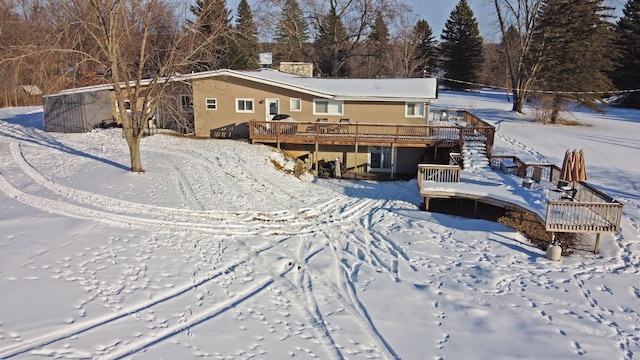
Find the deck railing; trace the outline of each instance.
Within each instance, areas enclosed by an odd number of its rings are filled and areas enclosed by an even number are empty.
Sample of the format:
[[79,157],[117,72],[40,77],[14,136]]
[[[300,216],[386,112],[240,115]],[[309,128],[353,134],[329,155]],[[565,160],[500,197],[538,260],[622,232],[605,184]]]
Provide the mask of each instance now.
[[599,202],[554,201],[548,203],[546,217],[546,230],[552,232],[617,232],[619,229],[623,204],[615,202],[611,203]]
[[286,121],[249,121],[249,135],[251,140],[260,142],[293,143],[314,143],[351,144],[360,143],[365,144],[388,143],[420,145],[459,144],[469,140],[482,141],[487,144],[487,149],[490,153],[495,133],[494,127],[472,115],[465,112],[464,119],[459,123],[452,122],[447,124],[429,125],[387,124],[381,124],[354,122],[308,122]]
[[455,165],[462,166],[462,153],[452,152],[450,153],[449,154],[449,165]]
[[476,134],[481,134],[485,138],[486,150],[488,156],[490,157],[492,153],[492,149],[494,144],[495,127],[484,121],[479,118],[471,113],[464,111],[464,120],[468,127],[473,128]]
[[531,178],[537,182],[544,181],[555,183],[557,183],[560,177],[561,169],[557,166],[553,164],[541,163],[526,163],[514,156],[494,155],[490,157],[490,165],[493,170],[500,170],[502,161],[510,161],[516,165],[517,169],[516,175],[523,178]]
[[417,179],[418,183],[418,188],[422,189],[425,182],[460,182],[460,174],[461,170],[460,166],[456,165],[423,164],[419,164],[418,167]]
[[461,132],[459,126],[406,125],[392,124],[348,123],[322,122],[250,121],[249,126],[250,139],[257,141],[266,141],[302,143],[351,143],[384,142],[402,144],[449,142],[457,143],[461,141]]
[[[547,231],[562,232],[615,232],[619,229],[623,205],[586,182],[571,182],[572,188],[575,192],[571,201],[548,202],[547,209],[546,225]],[[544,181],[557,184],[560,178],[561,169],[557,166],[552,164],[526,163],[514,156],[492,156],[490,160],[491,167],[496,170],[500,168],[500,164],[504,161],[510,161],[517,166],[517,177],[530,178],[537,182]]]

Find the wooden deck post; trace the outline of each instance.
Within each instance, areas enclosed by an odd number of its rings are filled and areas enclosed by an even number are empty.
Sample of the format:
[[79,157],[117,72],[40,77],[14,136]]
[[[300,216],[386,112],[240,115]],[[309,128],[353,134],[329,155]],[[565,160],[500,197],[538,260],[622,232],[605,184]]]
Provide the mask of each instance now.
[[318,155],[319,147],[317,138],[316,136],[315,146],[314,157],[314,161],[315,165],[316,175],[317,177],[320,173],[318,167]]
[[[355,155],[354,170],[355,168],[354,175],[354,179],[357,180],[358,178],[358,167],[359,155],[358,150],[359,152],[359,146],[357,138],[356,137],[355,146]],[[357,124],[356,127],[357,129]]]
[[598,233],[596,235],[596,240],[594,250],[594,254],[598,254],[599,252],[600,235],[602,234]]
[[396,163],[395,159],[396,157],[396,148],[395,143],[392,143],[391,146],[391,172],[390,176],[392,181],[394,179]]

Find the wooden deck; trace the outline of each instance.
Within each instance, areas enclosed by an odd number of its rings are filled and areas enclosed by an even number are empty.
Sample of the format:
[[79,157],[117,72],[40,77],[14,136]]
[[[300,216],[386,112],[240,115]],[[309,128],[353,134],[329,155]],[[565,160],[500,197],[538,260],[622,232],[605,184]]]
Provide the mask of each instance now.
[[[572,198],[561,199],[559,195],[557,200],[549,199],[546,204],[546,212],[541,214],[531,209],[541,204],[528,203],[499,193],[498,189],[491,191],[477,192],[468,189],[478,184],[461,184],[451,187],[450,182],[458,183],[462,181],[458,170],[451,166],[419,165],[418,174],[418,185],[421,196],[425,199],[425,206],[428,210],[428,203],[430,198],[460,198],[469,199],[512,210],[525,211],[535,214],[548,232],[581,233],[597,233],[594,252],[598,254],[600,233],[614,233],[619,231],[623,205],[586,182],[573,182],[571,186],[574,194]],[[500,168],[499,161],[508,160],[517,166],[515,175],[551,185],[558,181],[560,170],[557,166],[550,164],[527,164],[514,157],[498,156],[492,158],[490,162],[492,168],[498,172]]]
[[406,147],[417,147],[434,146],[453,147],[459,145],[468,140],[482,141],[487,144],[487,152],[492,148],[496,128],[470,114],[465,112],[465,116],[458,122],[435,125],[377,124],[361,122],[309,122],[287,121],[250,121],[249,126],[249,136],[252,142],[280,144],[286,143],[295,144],[350,145],[387,146],[391,144]]

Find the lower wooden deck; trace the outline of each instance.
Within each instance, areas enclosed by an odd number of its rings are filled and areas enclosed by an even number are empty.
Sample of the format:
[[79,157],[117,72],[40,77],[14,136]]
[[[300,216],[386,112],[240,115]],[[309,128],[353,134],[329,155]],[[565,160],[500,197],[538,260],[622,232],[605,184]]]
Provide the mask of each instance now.
[[598,253],[599,233],[614,233],[619,231],[623,205],[597,190],[585,182],[572,182],[574,197],[565,198],[550,190],[556,186],[549,182],[542,182],[532,189],[524,189],[524,183],[519,183],[522,179],[514,176],[490,171],[473,178],[465,178],[465,176],[453,176],[448,173],[455,172],[455,167],[434,165],[419,165],[418,184],[420,196],[424,198],[425,208],[429,209],[429,200],[434,199],[466,199],[481,203],[496,206],[506,209],[534,214],[549,233],[597,233],[595,253]]

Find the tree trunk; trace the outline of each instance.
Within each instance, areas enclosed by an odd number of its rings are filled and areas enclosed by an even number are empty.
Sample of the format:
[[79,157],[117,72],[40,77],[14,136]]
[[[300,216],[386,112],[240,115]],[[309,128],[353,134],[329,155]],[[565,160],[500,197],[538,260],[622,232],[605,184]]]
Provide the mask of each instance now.
[[131,167],[131,172],[135,172],[140,173],[145,172],[141,164],[140,143],[142,132],[136,132],[134,135],[134,129],[128,128],[123,128],[126,140],[130,151]]
[[140,139],[138,138],[137,140],[130,143],[129,143],[131,162],[131,172],[136,172],[141,173],[146,171],[142,168],[141,162],[140,149]]
[[525,92],[520,90],[516,88],[514,88],[513,93],[513,104],[512,111],[523,113],[523,109],[525,101]]
[[562,107],[562,99],[557,96],[553,98],[551,106],[552,107],[551,111],[550,122],[553,124],[557,124],[559,119],[560,113],[560,111]]

